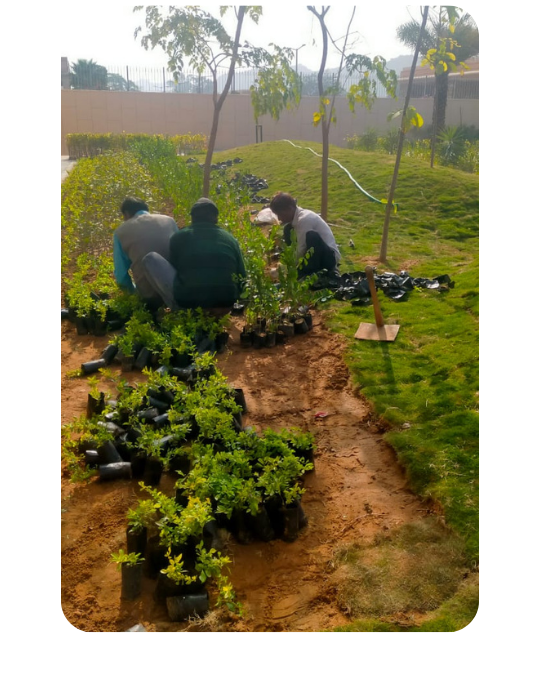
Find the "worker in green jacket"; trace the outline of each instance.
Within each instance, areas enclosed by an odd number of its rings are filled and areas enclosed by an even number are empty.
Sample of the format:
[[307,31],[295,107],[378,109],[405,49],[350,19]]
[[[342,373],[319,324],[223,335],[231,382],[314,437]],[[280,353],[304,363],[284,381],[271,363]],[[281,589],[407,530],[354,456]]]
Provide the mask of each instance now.
[[149,253],[144,259],[144,263],[156,291],[171,309],[200,307],[204,309],[217,308],[230,309],[241,294],[241,278],[246,276],[245,266],[238,242],[231,234],[218,225],[218,208],[210,199],[201,198],[192,206],[191,213],[192,223],[171,236],[169,244],[169,263],[158,253]]

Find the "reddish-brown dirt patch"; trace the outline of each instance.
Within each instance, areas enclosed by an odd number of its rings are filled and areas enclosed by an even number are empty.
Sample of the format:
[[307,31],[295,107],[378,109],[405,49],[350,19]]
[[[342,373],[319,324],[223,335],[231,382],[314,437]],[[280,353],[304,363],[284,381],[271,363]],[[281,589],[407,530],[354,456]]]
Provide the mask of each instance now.
[[[346,542],[371,540],[376,534],[423,517],[428,509],[409,489],[394,454],[372,422],[370,408],[354,393],[342,356],[345,342],[327,330],[316,314],[313,331],[274,349],[244,350],[239,345],[239,324],[232,327],[228,352],[219,357],[221,369],[234,386],[243,388],[249,410],[244,423],[257,429],[295,427],[314,432],[318,448],[315,458],[316,470],[305,478],[306,491],[302,504],[310,522],[294,543],[278,541],[240,545],[230,538],[226,550],[232,561],[230,576],[246,614],[240,623],[212,625],[205,630],[268,631],[322,631],[351,621],[337,604],[331,562],[335,548]],[[188,623],[170,623],[165,608],[153,602],[152,593],[155,581],[144,579],[142,598],[133,602],[120,601],[120,576],[110,562],[110,553],[125,545],[126,512],[141,493],[134,480],[101,485],[95,478],[89,485],[74,485],[62,477],[62,606],[67,619],[82,631],[122,631],[139,622],[150,631],[175,631],[191,629]],[[109,339],[77,336],[71,324],[62,327],[62,423],[84,413],[89,386],[85,379],[67,379],[64,373],[97,356]],[[166,475],[159,488],[171,494],[174,479]],[[136,372],[125,378],[134,381],[144,377]],[[316,412],[327,412],[325,418],[315,418]]]

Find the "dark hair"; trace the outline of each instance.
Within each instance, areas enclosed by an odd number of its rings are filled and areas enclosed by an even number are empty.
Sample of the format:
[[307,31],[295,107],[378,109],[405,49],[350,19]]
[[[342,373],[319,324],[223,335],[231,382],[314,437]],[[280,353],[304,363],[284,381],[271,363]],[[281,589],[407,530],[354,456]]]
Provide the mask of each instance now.
[[137,212],[142,210],[149,211],[148,205],[142,200],[138,198],[132,197],[126,197],[122,203],[121,208],[121,213],[130,217],[133,217]]
[[297,201],[288,193],[279,191],[275,194],[270,202],[269,207],[272,211],[276,212],[276,208],[280,212],[283,208],[296,207]]
[[193,223],[198,222],[208,222],[216,224],[218,219],[219,210],[212,200],[205,198],[201,198],[193,205],[190,212]]

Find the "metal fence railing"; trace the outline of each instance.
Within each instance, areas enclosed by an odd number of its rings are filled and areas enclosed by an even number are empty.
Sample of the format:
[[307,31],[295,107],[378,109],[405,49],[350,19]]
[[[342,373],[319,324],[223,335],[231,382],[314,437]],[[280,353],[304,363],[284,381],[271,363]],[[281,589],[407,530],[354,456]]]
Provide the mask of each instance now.
[[[448,99],[479,99],[479,80],[463,79],[459,76],[449,78],[448,85]],[[432,75],[419,78],[415,78],[412,88],[411,98],[430,98],[434,96],[435,90],[435,79]],[[398,88],[400,97],[405,97],[408,84],[408,80],[400,80]]]
[[[210,71],[199,73],[195,71],[186,71],[180,74],[179,80],[175,82],[172,73],[165,68],[121,66],[102,66],[95,64],[83,67],[76,63],[70,65],[69,72],[62,72],[62,88],[101,90],[207,94],[212,93],[213,83]],[[479,98],[479,82],[454,77],[449,80],[448,98]],[[236,69],[231,86],[231,92],[249,92],[257,77],[257,69]],[[412,98],[432,97],[434,93],[434,77],[415,78],[412,94]],[[302,82],[302,95],[307,96],[318,96],[318,88],[317,73],[301,74]],[[345,76],[341,78],[339,95],[344,96],[352,83],[358,83],[358,76]],[[218,93],[222,91],[226,81],[228,68],[221,68],[217,79]],[[326,88],[335,85],[336,74],[328,71],[323,78],[323,86]],[[376,81],[376,94],[378,98],[387,98],[388,94],[380,83]],[[403,97],[407,86],[407,81],[401,79],[398,84],[399,95]]]

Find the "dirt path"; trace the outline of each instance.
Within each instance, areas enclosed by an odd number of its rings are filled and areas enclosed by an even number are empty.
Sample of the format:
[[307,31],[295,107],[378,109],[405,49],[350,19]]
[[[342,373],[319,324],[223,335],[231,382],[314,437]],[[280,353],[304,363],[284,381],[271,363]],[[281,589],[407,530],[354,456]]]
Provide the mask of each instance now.
[[[314,432],[318,448],[315,458],[315,471],[306,477],[303,506],[310,523],[294,543],[277,541],[239,545],[230,538],[227,551],[233,562],[229,575],[245,608],[244,620],[231,628],[220,627],[216,630],[267,631],[322,631],[351,621],[336,604],[331,562],[334,550],[346,541],[371,540],[376,534],[424,517],[426,506],[410,492],[393,453],[373,424],[369,408],[354,394],[342,356],[345,342],[339,336],[329,332],[316,314],[313,331],[274,349],[244,350],[239,345],[238,326],[232,327],[229,352],[220,356],[220,367],[235,387],[243,387],[249,410],[244,423],[257,429],[295,427]],[[142,598],[133,602],[120,601],[120,576],[109,562],[111,552],[125,545],[125,515],[140,493],[135,481],[75,486],[62,478],[62,604],[67,620],[83,631],[122,631],[139,622],[151,631],[186,631],[187,624],[169,622],[165,608],[152,601],[153,580],[144,579]],[[70,324],[62,327],[62,423],[84,412],[88,385],[84,379],[67,379],[64,373],[97,356],[109,338],[78,337]],[[172,490],[173,478],[165,477],[159,485],[162,491]],[[324,419],[314,418],[317,412],[329,413]],[[143,376],[136,373],[126,379],[136,380]]]

